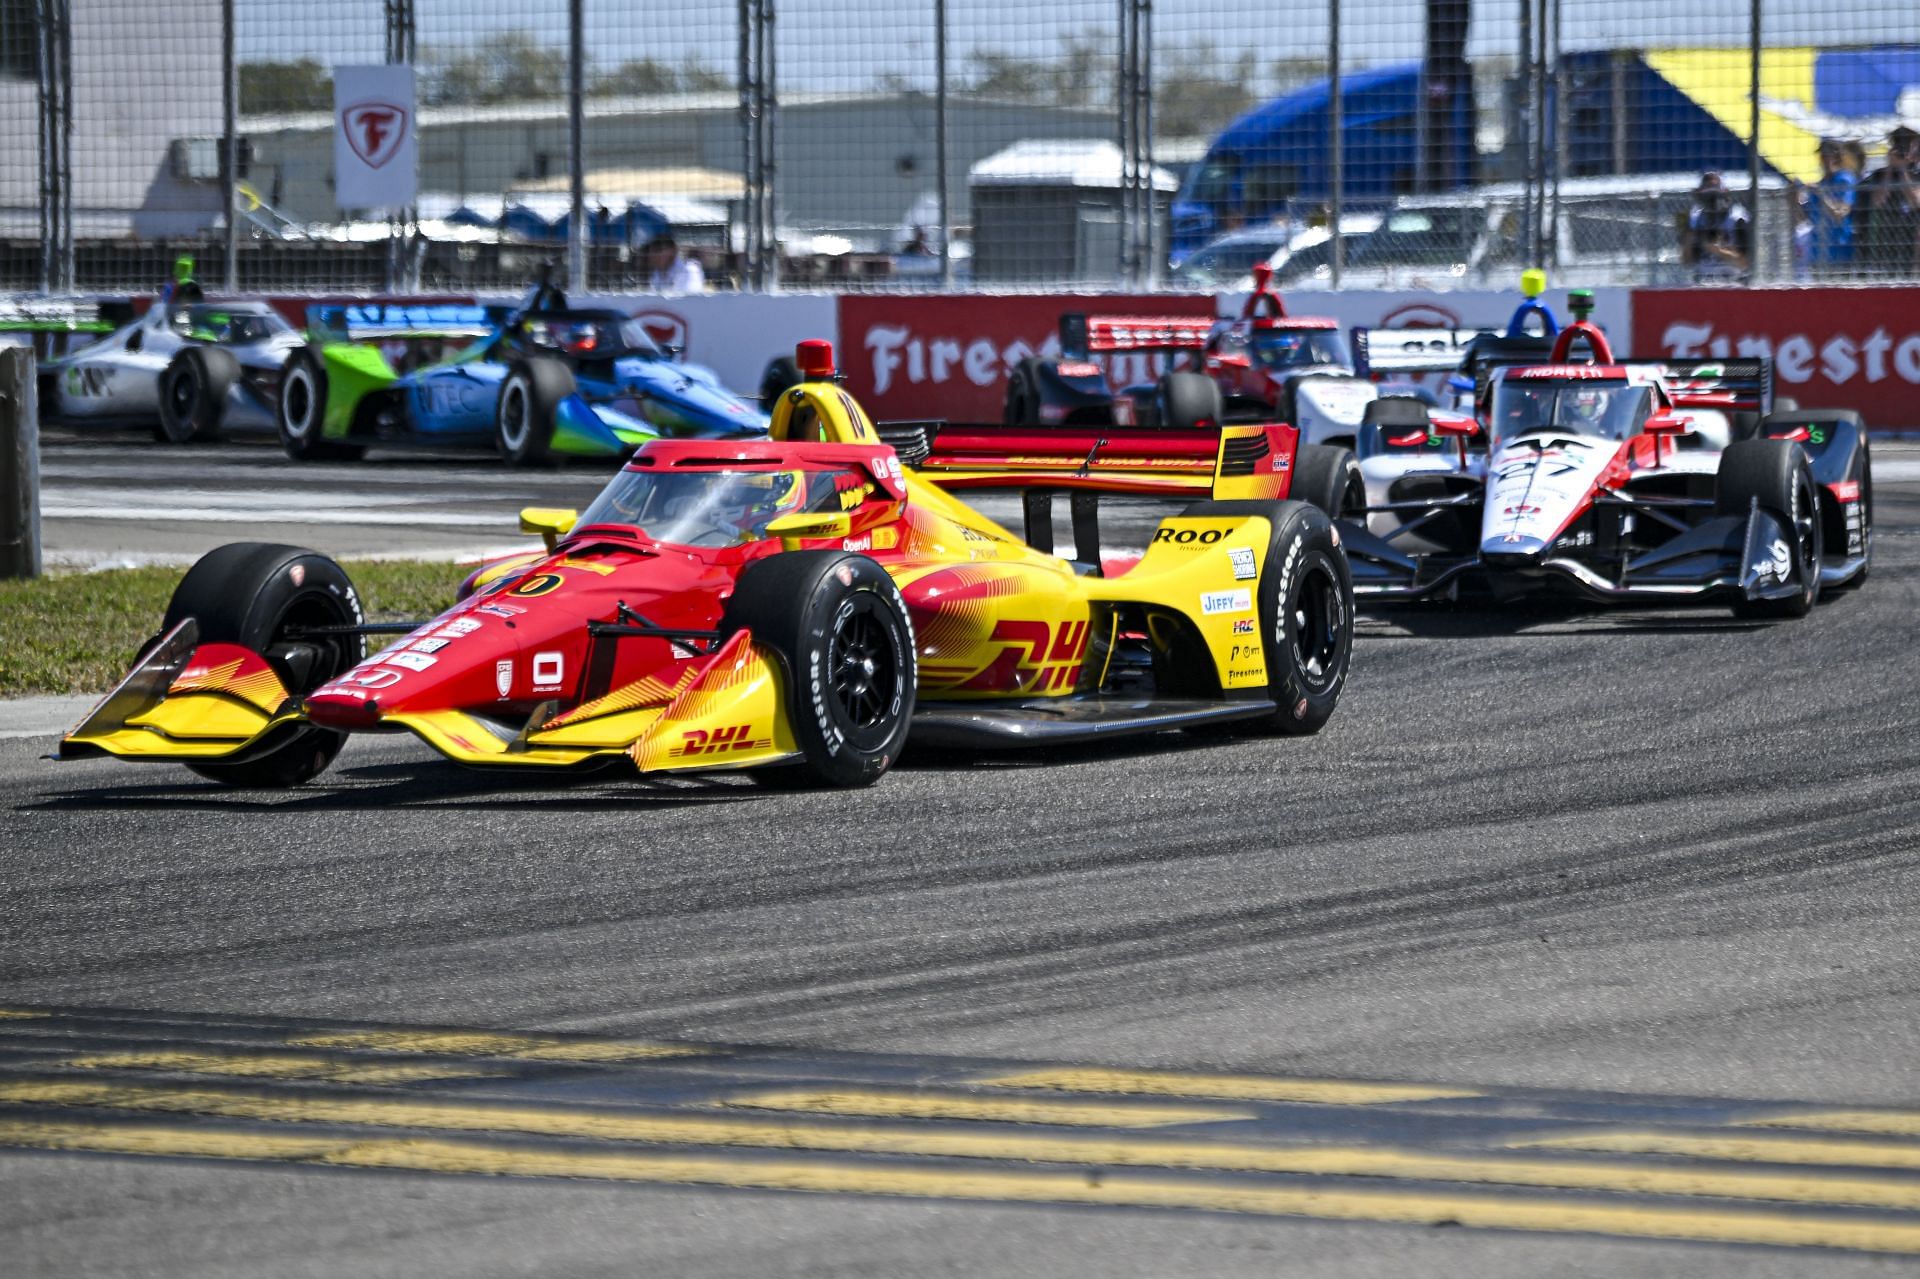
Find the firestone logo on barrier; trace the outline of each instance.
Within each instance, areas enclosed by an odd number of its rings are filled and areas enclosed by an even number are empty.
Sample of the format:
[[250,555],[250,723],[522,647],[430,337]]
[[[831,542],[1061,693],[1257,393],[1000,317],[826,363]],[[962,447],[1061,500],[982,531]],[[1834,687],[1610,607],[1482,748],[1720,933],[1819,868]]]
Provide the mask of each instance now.
[[[939,384],[962,378],[976,387],[989,388],[1002,382],[1021,361],[1031,357],[1058,358],[1062,352],[1057,334],[1049,335],[1037,347],[1020,338],[999,346],[986,336],[965,340],[948,336],[923,336],[904,325],[875,325],[868,327],[863,344],[871,356],[874,394],[886,394],[898,379],[912,385]],[[1109,385],[1117,387],[1150,380],[1157,375],[1162,359],[1147,353],[1122,353],[1105,357]]]
[[1893,376],[1920,386],[1920,332],[1896,336],[1881,326],[1861,337],[1837,332],[1819,342],[1804,332],[1793,332],[1776,342],[1765,334],[1732,336],[1719,331],[1711,321],[1699,323],[1676,321],[1665,327],[1659,345],[1669,356],[1680,359],[1722,359],[1736,357],[1772,357],[1776,373],[1784,381],[1800,384],[1812,380],[1816,373],[1838,386],[1863,377],[1867,383],[1879,383]]

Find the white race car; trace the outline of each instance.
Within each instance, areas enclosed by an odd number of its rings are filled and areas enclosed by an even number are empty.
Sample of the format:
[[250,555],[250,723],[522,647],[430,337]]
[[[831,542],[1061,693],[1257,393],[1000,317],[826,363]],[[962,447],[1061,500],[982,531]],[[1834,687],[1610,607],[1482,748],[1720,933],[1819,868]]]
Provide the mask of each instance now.
[[[1563,331],[1547,363],[1492,369],[1476,417],[1433,410],[1416,400],[1379,401],[1359,439],[1357,470],[1365,504],[1350,500],[1341,528],[1360,599],[1405,599],[1473,593],[1505,598],[1536,591],[1560,591],[1603,601],[1720,600],[1744,616],[1804,616],[1824,588],[1856,585],[1867,577],[1871,553],[1872,490],[1868,441],[1862,421],[1851,411],[1771,412],[1771,367],[1763,358],[1692,364],[1614,359],[1600,330],[1582,321]],[[1573,346],[1584,340],[1591,358],[1576,363]]]
[[42,414],[48,419],[152,426],[156,439],[180,443],[210,439],[229,426],[274,431],[280,370],[291,352],[304,344],[303,336],[271,307],[261,302],[206,302],[197,285],[188,282],[168,288],[144,314],[78,351],[40,366],[39,396]]

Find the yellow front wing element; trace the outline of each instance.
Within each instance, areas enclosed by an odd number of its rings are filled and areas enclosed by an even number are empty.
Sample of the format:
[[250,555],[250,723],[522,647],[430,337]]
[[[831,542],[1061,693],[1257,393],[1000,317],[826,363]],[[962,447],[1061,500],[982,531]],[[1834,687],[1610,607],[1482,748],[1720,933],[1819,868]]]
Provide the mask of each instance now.
[[630,754],[641,771],[735,768],[784,761],[800,753],[785,714],[784,671],[769,649],[752,643],[748,632],[737,632],[695,679],[687,683],[666,706],[649,732],[633,743]]
[[271,728],[301,719],[301,713],[276,673],[257,652],[231,643],[197,644],[197,625],[189,618],[163,637],[107,697],[62,741],[61,754],[70,757],[102,752],[126,758],[152,760],[206,760],[226,758],[242,752]]

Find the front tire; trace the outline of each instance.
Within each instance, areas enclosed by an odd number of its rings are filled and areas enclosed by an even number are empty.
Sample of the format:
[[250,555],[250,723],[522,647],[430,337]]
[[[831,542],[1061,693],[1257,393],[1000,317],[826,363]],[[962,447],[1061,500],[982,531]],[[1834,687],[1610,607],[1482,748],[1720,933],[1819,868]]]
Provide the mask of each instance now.
[[1367,499],[1363,477],[1356,456],[1349,449],[1328,445],[1300,445],[1295,453],[1289,491],[1289,498],[1309,503],[1333,519],[1364,519]]
[[1031,357],[1019,361],[1010,376],[1003,406],[1003,424],[1009,426],[1026,426],[1039,425],[1039,359]]
[[1192,517],[1257,515],[1268,519],[1272,534],[1260,578],[1258,609],[1274,714],[1264,723],[1272,731],[1295,736],[1319,732],[1335,710],[1351,665],[1355,614],[1351,571],[1330,518],[1321,510],[1299,500],[1280,502],[1258,501],[1201,502],[1188,506],[1182,514]]
[[786,674],[786,711],[803,760],[797,765],[751,770],[755,781],[774,788],[814,787],[853,788],[874,784],[904,748],[915,701],[918,661],[906,606],[892,578],[873,559],[841,551],[785,551],[751,562],[738,577],[721,629],[729,634],[743,628],[779,655]]
[[513,362],[503,382],[496,406],[496,446],[501,456],[512,466],[536,466],[548,460],[560,404],[575,393],[576,385],[572,370],[561,361],[545,357],[534,357]]
[[311,349],[303,348],[293,351],[283,368],[275,415],[283,449],[290,458],[297,461],[356,460],[364,454],[364,447],[326,440],[323,434],[329,387],[327,375],[321,361]]
[[160,437],[166,442],[178,444],[205,442],[218,438],[229,392],[240,376],[239,362],[230,352],[214,347],[190,346],[179,352],[162,372],[159,387]]
[[1805,452],[1796,444],[1785,440],[1759,439],[1734,442],[1722,455],[1717,476],[1716,514],[1745,517],[1756,502],[1787,530],[1789,560],[1800,587],[1791,597],[1737,601],[1732,608],[1737,617],[1765,619],[1799,618],[1808,614],[1819,598],[1823,542],[1818,497]]
[[[290,632],[302,626],[358,626],[364,621],[360,600],[348,576],[333,559],[309,550],[276,544],[240,543],[219,547],[196,562],[176,588],[166,613],[163,634],[190,616],[196,620],[200,641],[239,644],[262,654],[291,693],[299,697],[350,669],[365,657],[364,638],[358,635],[296,639]],[[345,743],[345,734],[304,723],[276,729],[253,756],[232,763],[210,762],[187,765],[201,776],[235,787],[284,788],[302,784],[326,769]]]

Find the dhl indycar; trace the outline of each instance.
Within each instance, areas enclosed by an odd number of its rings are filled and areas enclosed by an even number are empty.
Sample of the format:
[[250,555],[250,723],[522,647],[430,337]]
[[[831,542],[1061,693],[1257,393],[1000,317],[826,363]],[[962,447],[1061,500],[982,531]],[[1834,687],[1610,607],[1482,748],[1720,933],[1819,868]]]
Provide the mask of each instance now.
[[1763,358],[1690,363],[1615,359],[1601,330],[1582,318],[1560,332],[1547,362],[1484,368],[1478,417],[1433,411],[1413,399],[1381,400],[1370,413],[1357,450],[1365,496],[1339,513],[1358,593],[1363,600],[1561,592],[1601,601],[1721,601],[1745,617],[1792,617],[1806,614],[1824,589],[1857,585],[1868,576],[1872,547],[1871,461],[1865,427],[1854,412],[1773,408],[1769,365]]
[[[1307,443],[1352,446],[1366,406],[1380,394],[1372,383],[1355,375],[1353,360],[1336,321],[1329,318],[1289,315],[1279,294],[1270,285],[1271,269],[1262,263],[1253,268],[1255,287],[1235,319],[1140,315],[1089,316],[1071,312],[1060,319],[1060,359],[1031,358],[1018,364],[1010,376],[1002,420],[1009,426],[1155,426],[1182,429],[1234,422],[1279,420],[1293,425]],[[1109,390],[1109,371],[1100,361],[1127,352],[1164,359],[1169,367],[1156,377]]]
[[[60,756],[176,761],[222,783],[296,785],[324,770],[350,733],[408,731],[463,765],[517,768],[636,767],[642,771],[742,769],[769,785],[861,786],[878,779],[909,741],[982,748],[1219,725],[1311,734],[1332,715],[1347,677],[1353,633],[1351,579],[1331,521],[1317,508],[1286,499],[1296,435],[1284,426],[1231,427],[1171,471],[1163,458],[1025,459],[949,446],[911,474],[833,377],[830,346],[804,342],[797,360],[807,380],[779,396],[767,438],[650,441],[582,513],[527,510],[522,527],[545,534],[548,548],[483,565],[440,617],[395,628],[367,624],[353,584],[330,558],[295,548],[244,543],[210,552],[182,578],[158,635],[124,681],[63,739]],[[1091,534],[1095,516],[1082,500],[1109,491],[1201,497],[1164,521],[1137,563],[1102,567],[1093,541],[1076,543],[1077,564],[1023,542],[947,490],[1006,484],[1075,495],[1075,531]],[[398,637],[368,656],[366,637],[392,629]]]

